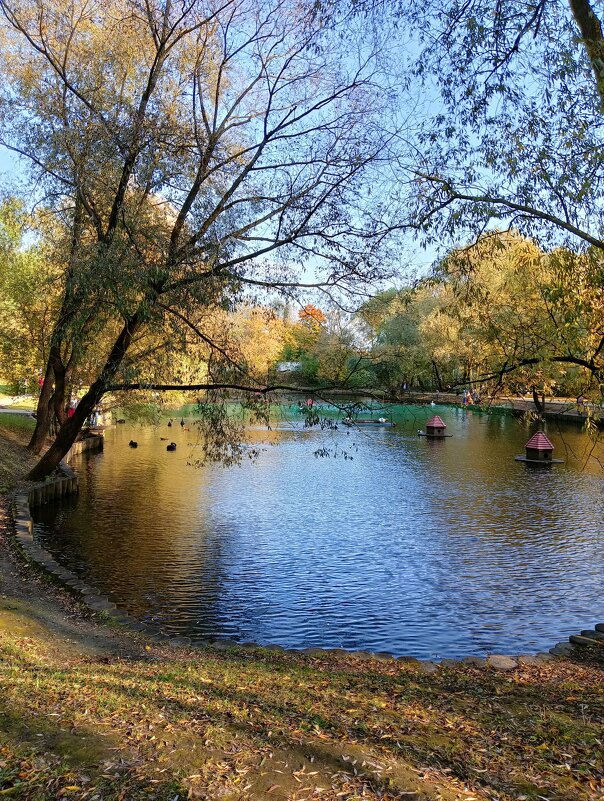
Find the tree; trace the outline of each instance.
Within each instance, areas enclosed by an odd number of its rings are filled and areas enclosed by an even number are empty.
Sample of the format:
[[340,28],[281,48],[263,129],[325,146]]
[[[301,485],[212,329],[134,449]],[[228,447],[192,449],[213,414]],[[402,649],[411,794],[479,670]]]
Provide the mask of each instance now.
[[[416,182],[416,204],[412,213],[432,237],[472,230],[479,232],[502,221],[538,238],[542,245],[563,244],[604,248],[601,196],[604,177],[601,170],[602,118],[599,93],[601,87],[595,51],[603,45],[600,24],[586,0],[541,0],[533,4],[518,0],[503,5],[498,2],[457,2],[442,4],[436,0],[423,9],[407,8],[422,50],[413,70],[414,79],[422,81],[439,113],[429,115],[417,141],[424,154],[424,165],[413,169]],[[588,25],[576,21],[589,19],[594,25]]]
[[540,250],[533,241],[513,231],[485,234],[469,246],[452,250],[439,264],[431,277],[419,283],[413,290],[390,290],[374,297],[358,311],[372,337],[372,367],[380,383],[395,389],[403,382],[441,390],[474,382],[487,383],[497,390],[537,385],[542,391],[580,395],[601,387],[604,368],[602,345],[604,335],[603,260],[595,248],[583,254],[560,248],[548,253]]
[[311,355],[316,365],[315,378],[321,384],[336,385],[342,388],[365,388],[371,385],[373,377],[367,369],[369,363],[368,355],[359,335],[359,331],[354,317],[339,310],[332,310],[326,315],[322,315],[323,321],[317,331],[317,335],[311,351]]
[[327,319],[325,313],[320,309],[310,304],[306,304],[298,313],[298,317],[302,324],[314,331],[325,325]]
[[138,362],[127,360],[141,338],[154,340],[154,350],[170,347],[171,324],[194,333],[217,357],[221,352],[196,322],[201,311],[232,305],[243,287],[295,290],[299,283],[295,267],[312,257],[321,287],[344,287],[382,275],[373,236],[378,225],[363,211],[380,176],[374,170],[393,134],[381,131],[379,117],[389,99],[381,85],[375,54],[360,46],[344,58],[311,9],[287,0],[260,3],[255,0],[192,1],[189,5],[119,0],[104,2],[0,0],[3,15],[3,143],[26,158],[47,209],[57,216],[55,251],[62,259],[62,295],[53,328],[32,449],[41,449],[53,411],[60,417],[74,372],[101,345],[102,354],[72,417],[63,420],[56,438],[29,477],[38,479],[52,470],[69,448],[89,413],[108,390],[144,387],[137,379]]
[[[459,247],[489,231],[513,228],[530,237],[543,251],[576,253],[567,260],[583,258],[598,264],[604,250],[604,172],[602,168],[604,89],[604,39],[599,11],[587,0],[512,0],[504,4],[497,0],[433,0],[424,4],[386,4],[377,0],[352,0],[347,12],[375,13],[383,23],[392,22],[404,60],[397,65],[402,97],[414,98],[416,124],[402,141],[396,178],[403,199],[412,185],[414,201],[408,203],[400,224],[415,227],[422,242],[434,247]],[[601,382],[600,365],[604,328],[591,329],[597,341],[595,347],[587,350],[586,369]],[[558,286],[572,309],[581,306],[574,287],[560,272],[569,269],[569,263],[558,271]],[[567,354],[564,330],[558,326],[557,358],[580,357],[580,352]],[[603,285],[590,282],[593,303],[597,304]],[[327,4],[328,15],[338,17],[333,4]],[[538,350],[524,358],[540,361]]]
[[510,379],[517,385],[531,385],[536,383],[548,392],[556,387],[562,391],[580,393],[590,385],[595,388],[601,385],[603,374],[602,340],[604,329],[604,310],[602,295],[602,258],[597,250],[581,255],[562,248],[545,254],[531,241],[514,232],[484,235],[471,247],[455,250],[441,263],[438,274],[445,292],[437,320],[426,319],[423,328],[448,326],[456,334],[453,352],[459,357],[465,358],[472,369],[466,380],[491,381],[499,387],[509,386]]
[[[284,346],[286,325],[271,308],[243,305],[231,313],[216,318],[215,325],[225,334],[225,347],[229,347],[230,373],[233,378],[243,375],[249,376],[259,386],[269,384],[269,374],[279,358]],[[221,377],[224,381],[228,376],[223,372]],[[217,336],[212,333],[212,340],[216,342]]]
[[601,20],[589,0],[512,0],[504,5],[498,0],[432,0],[425,4],[385,3],[380,0],[351,0],[346,4],[322,4],[322,11],[330,22],[345,14],[375,14],[381,25],[390,25],[405,59],[391,65],[397,71],[402,97],[414,103],[416,124],[402,141],[398,177],[405,193],[411,181],[415,183],[415,201],[405,221],[433,242],[467,241],[468,236],[507,222],[525,234],[534,234],[543,242],[604,248],[601,162],[604,96],[604,38]]
[[[390,290],[376,296],[362,306],[359,313],[367,328],[372,340],[371,354],[373,371],[379,384],[387,387],[393,392],[399,391],[400,386],[444,389],[444,382],[453,384],[458,373],[447,364],[450,358],[446,348],[448,343],[444,327],[437,325],[427,326],[428,321],[441,320],[436,316],[443,304],[441,287],[435,288],[433,284],[421,283],[414,288],[405,288],[399,291]],[[455,357],[455,367],[460,360]]]
[[12,383],[16,391],[37,390],[39,372],[47,358],[47,344],[57,300],[56,282],[58,273],[50,254],[44,253],[38,244],[27,244],[27,237],[31,235],[26,226],[27,216],[21,204],[12,197],[0,204],[0,353],[1,375]]

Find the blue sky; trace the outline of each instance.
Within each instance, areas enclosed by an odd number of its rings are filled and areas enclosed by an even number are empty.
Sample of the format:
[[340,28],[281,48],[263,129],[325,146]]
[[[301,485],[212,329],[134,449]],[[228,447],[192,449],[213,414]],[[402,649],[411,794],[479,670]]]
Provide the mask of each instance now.
[[0,144],[0,174],[3,179],[10,180],[11,176],[18,175],[19,169],[18,161],[13,154]]

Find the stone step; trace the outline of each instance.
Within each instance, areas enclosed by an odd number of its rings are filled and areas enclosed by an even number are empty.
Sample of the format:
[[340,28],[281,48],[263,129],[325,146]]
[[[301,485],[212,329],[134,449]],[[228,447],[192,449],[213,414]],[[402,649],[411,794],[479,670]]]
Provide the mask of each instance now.
[[505,655],[495,655],[497,654],[487,656],[486,661],[487,666],[496,669],[496,670],[507,671],[515,669],[518,665],[518,661],[516,658]]
[[574,645],[569,642],[559,642],[549,650],[549,653],[555,656],[567,656],[572,653],[574,649]]
[[604,641],[594,639],[587,637],[576,635],[571,635],[568,641],[574,645],[587,646],[594,646],[604,647]]
[[584,637],[588,637],[597,640],[604,640],[604,633],[598,631],[592,630],[581,630],[580,635]]
[[487,663],[486,657],[484,658],[473,656],[465,657],[461,660],[463,664],[465,664],[476,667],[485,667]]
[[191,638],[186,636],[181,636],[177,637],[173,637],[168,640],[168,645],[172,647],[183,647],[190,646],[192,642]]

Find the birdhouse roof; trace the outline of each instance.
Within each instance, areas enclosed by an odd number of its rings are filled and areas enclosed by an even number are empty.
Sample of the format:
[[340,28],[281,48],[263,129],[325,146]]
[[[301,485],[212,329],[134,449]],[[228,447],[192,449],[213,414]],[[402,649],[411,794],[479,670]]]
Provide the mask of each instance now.
[[536,450],[553,450],[554,446],[543,432],[539,431],[534,434],[529,440],[524,447]]
[[429,427],[439,427],[446,428],[446,425],[439,415],[434,415],[431,419],[427,421],[426,426]]

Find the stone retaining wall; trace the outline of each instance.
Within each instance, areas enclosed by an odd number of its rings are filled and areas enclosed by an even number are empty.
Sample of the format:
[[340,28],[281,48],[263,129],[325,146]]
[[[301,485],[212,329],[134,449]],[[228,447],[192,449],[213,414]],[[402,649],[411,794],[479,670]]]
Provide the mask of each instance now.
[[[254,642],[242,643],[226,639],[211,639],[194,645],[189,637],[170,637],[162,632],[160,628],[140,622],[118,607],[95,588],[80,580],[77,575],[61,566],[50,553],[38,545],[33,538],[33,523],[30,512],[30,504],[44,502],[61,496],[66,482],[75,481],[77,487],[77,477],[72,469],[66,465],[61,466],[71,474],[43,484],[44,492],[36,496],[38,486],[27,492],[16,492],[14,499],[14,515],[16,539],[27,556],[61,583],[72,590],[92,612],[103,613],[109,621],[126,626],[132,631],[144,633],[145,638],[153,642],[166,643],[175,647],[195,647],[222,650],[240,649],[247,650],[259,650],[305,654],[311,657],[320,657],[332,654],[347,655],[352,659],[386,661],[395,661],[395,656],[386,652],[348,651],[341,649],[306,648],[302,650],[286,649],[277,645],[262,646]],[[547,653],[514,657],[494,654],[483,658],[471,656],[459,660],[445,659],[438,663],[428,660],[419,660],[411,656],[399,656],[396,661],[415,664],[420,672],[430,674],[442,669],[465,665],[502,671],[512,671],[522,665],[530,665],[542,663],[557,657],[568,657],[577,647],[604,647],[604,624],[597,624],[593,630],[583,630],[580,635],[572,635],[567,642],[558,643]],[[44,498],[37,502],[36,497]]]
[[95,450],[102,450],[104,445],[104,438],[100,435],[93,435],[82,440],[75,442],[60,465],[62,475],[36,484],[31,487],[27,494],[28,501],[30,506],[37,506],[70,494],[76,494],[79,490],[79,482],[76,472],[69,466],[69,462],[76,456],[86,451]]
[[72,445],[66,457],[66,461],[70,462],[74,456],[76,456],[86,451],[93,450],[99,451],[104,449],[104,437],[101,435],[92,435],[76,442]]

